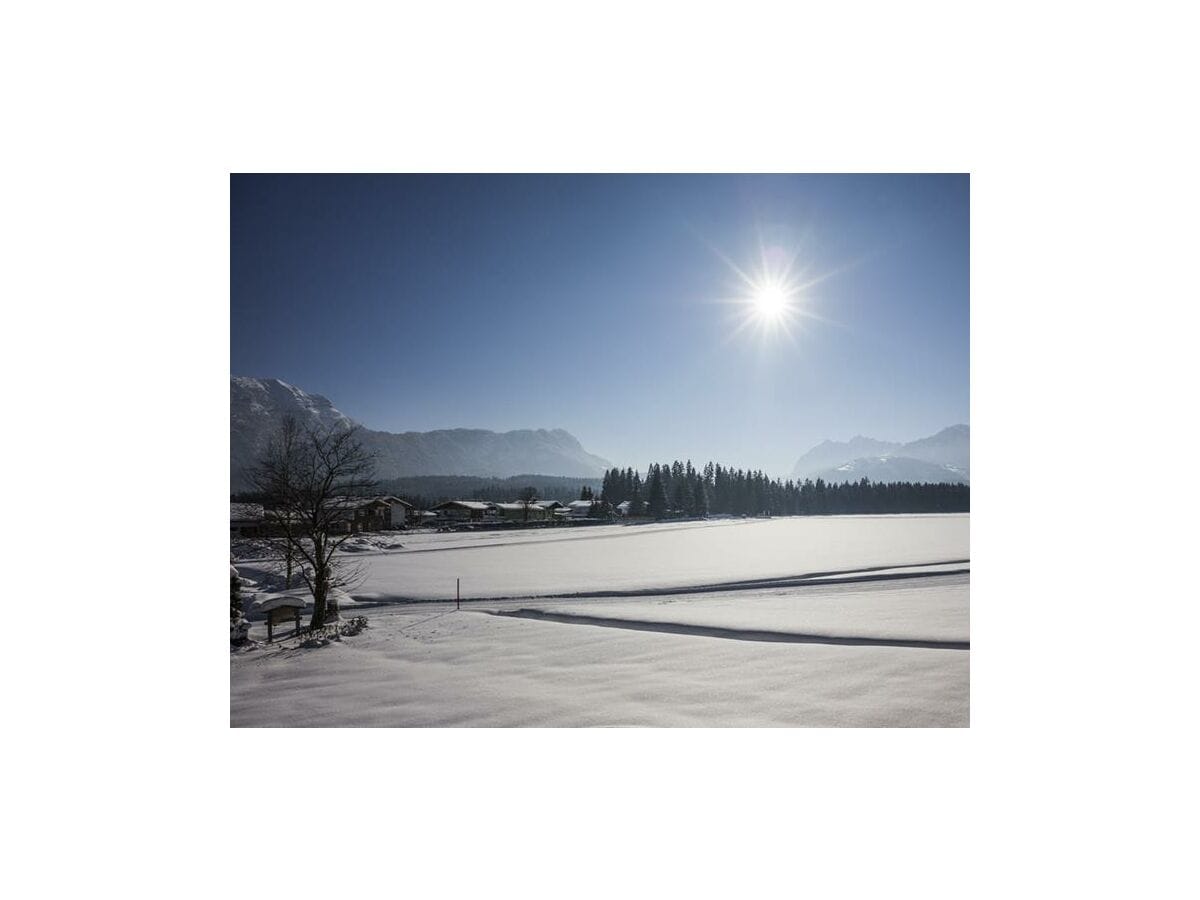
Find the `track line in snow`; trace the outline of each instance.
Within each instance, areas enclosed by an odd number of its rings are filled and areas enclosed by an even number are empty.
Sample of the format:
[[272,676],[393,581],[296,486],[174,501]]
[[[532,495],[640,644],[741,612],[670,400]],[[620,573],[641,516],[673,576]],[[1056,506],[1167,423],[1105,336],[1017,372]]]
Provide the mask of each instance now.
[[[655,587],[620,590],[604,590],[546,595],[547,600],[555,597],[572,598],[659,596],[688,593],[706,593],[813,585],[849,583],[969,574],[969,559],[877,566],[856,569],[806,573],[800,575],[695,585]],[[897,569],[924,569],[931,566],[957,565],[964,564],[967,568],[934,571],[892,572]]]
[[[905,564],[891,564],[851,570],[838,570],[762,579],[692,585],[675,585],[630,589],[601,589],[584,592],[564,592],[548,594],[526,594],[492,597],[462,597],[461,603],[490,603],[519,600],[583,599],[662,596],[740,591],[762,589],[829,585],[952,576],[970,573],[969,559]],[[355,597],[356,604],[364,607],[409,604],[454,602],[453,599],[424,599],[403,597],[383,597],[366,595]],[[928,571],[929,566],[963,565],[963,568]],[[912,569],[919,571],[903,572],[893,570]]]
[[489,615],[629,630],[763,642],[891,647],[925,649],[970,650],[970,641],[952,641],[867,637],[851,637],[697,625],[548,612],[535,609],[523,608],[518,610],[486,611]]

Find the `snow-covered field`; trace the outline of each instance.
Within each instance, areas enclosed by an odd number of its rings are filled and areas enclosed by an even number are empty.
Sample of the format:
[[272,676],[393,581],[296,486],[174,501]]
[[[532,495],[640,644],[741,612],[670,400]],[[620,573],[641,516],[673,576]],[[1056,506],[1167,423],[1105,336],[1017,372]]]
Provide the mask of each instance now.
[[[403,549],[358,553],[367,581],[353,593],[360,598],[452,597],[455,572],[464,578],[464,596],[479,598],[456,610],[453,603],[390,603],[365,608],[372,627],[361,634],[316,650],[298,649],[288,643],[231,655],[231,721],[232,725],[511,726],[964,726],[969,724],[969,577],[962,562],[919,570],[907,567],[969,559],[969,516],[813,518],[497,533],[405,536]],[[797,580],[799,576],[870,569],[859,582],[854,575]],[[572,600],[563,595],[608,591],[619,594]],[[238,564],[242,574],[254,577],[255,564]],[[656,592],[647,596],[619,595],[646,588]]]
[[[370,600],[453,599],[458,578],[465,598],[497,598],[656,589],[677,589],[888,566],[957,561],[969,559],[969,516],[963,515],[808,517],[532,530],[504,532],[398,535],[399,550],[356,552],[352,560],[365,568],[365,579],[349,592],[356,598]],[[244,576],[261,577],[262,567],[250,561],[237,566]]]

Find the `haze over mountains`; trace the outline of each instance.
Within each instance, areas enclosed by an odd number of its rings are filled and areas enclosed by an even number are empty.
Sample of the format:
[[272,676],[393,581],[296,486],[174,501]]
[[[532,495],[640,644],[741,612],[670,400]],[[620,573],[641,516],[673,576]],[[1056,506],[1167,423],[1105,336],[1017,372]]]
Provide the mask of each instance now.
[[[376,474],[380,480],[423,475],[468,475],[506,477],[522,474],[558,475],[591,478],[600,476],[612,463],[586,451],[575,437],[563,430],[517,430],[500,433],[478,429],[453,429],[424,432],[391,433],[361,428],[363,446],[376,455]],[[233,376],[231,380],[231,415],[230,420],[231,486],[234,491],[248,488],[244,472],[253,464],[286,415],[294,415],[300,422],[325,427],[346,427],[355,423],[333,406],[329,399],[303,390],[278,379]]]
[[846,442],[825,441],[810,450],[797,461],[792,474],[795,479],[822,478],[828,482],[857,481],[864,477],[872,481],[949,482],[969,483],[970,455],[970,430],[968,424],[950,426],[933,435],[906,443],[882,441],[859,435]]
[[[363,444],[376,455],[377,476],[381,481],[422,476],[474,476],[506,478],[518,475],[560,476],[597,480],[613,463],[585,450],[574,436],[561,429],[516,430],[502,433],[479,429],[452,429],[423,432],[391,433],[360,427]],[[871,481],[953,482],[969,483],[970,433],[968,425],[955,425],[928,437],[906,443],[883,441],[859,435],[846,442],[824,441],[799,458],[791,475],[797,480],[822,478],[828,482],[857,481],[866,476]],[[245,471],[252,466],[286,415],[293,415],[301,422],[326,427],[346,427],[356,424],[322,395],[313,394],[278,379],[233,376],[231,380],[230,433],[231,490],[248,490]]]

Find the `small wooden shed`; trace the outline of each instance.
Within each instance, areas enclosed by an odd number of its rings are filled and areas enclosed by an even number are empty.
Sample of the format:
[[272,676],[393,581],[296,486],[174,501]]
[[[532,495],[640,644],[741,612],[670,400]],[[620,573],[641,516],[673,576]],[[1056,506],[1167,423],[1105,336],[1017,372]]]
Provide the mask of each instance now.
[[304,598],[290,594],[260,594],[251,604],[252,612],[265,614],[268,632],[268,642],[273,641],[273,630],[275,625],[280,625],[292,622],[298,632],[301,626],[301,614],[306,604]]

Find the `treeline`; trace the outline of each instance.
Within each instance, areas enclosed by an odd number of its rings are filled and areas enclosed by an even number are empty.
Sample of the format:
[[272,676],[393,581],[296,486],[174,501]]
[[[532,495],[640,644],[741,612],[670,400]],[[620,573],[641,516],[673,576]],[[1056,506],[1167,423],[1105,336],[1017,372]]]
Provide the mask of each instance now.
[[619,503],[630,501],[630,514],[657,518],[703,516],[713,514],[748,515],[807,515],[873,513],[969,512],[969,485],[953,483],[870,482],[865,478],[857,482],[829,483],[822,479],[798,481],[771,479],[759,471],[734,469],[710,462],[700,471],[689,462],[676,461],[670,464],[651,464],[644,482],[633,468],[607,470],[602,480],[599,500],[615,509]]
[[[969,512],[969,485],[952,483],[876,483],[865,480],[840,483],[770,479],[760,471],[742,470],[710,463],[697,471],[689,461],[669,464],[651,464],[645,479],[632,468],[607,470],[602,480],[553,476],[524,475],[501,479],[472,476],[418,476],[380,481],[376,492],[398,496],[422,510],[449,499],[471,499],[505,502],[517,499],[525,488],[532,487],[538,499],[566,502],[580,498],[597,500],[602,515],[615,510],[618,504],[631,500],[630,514],[659,518],[716,515],[805,515],[875,513]],[[260,501],[264,498],[248,492],[232,494],[232,501]]]

